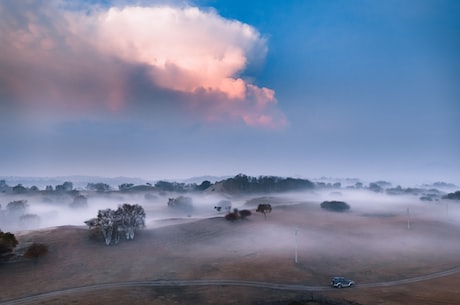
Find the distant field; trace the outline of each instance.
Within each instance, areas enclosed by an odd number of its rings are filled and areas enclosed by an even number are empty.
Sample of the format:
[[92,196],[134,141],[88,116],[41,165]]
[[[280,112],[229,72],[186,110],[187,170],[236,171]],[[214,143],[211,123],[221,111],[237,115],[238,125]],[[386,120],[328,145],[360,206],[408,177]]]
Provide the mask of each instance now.
[[[249,219],[232,223],[224,220],[222,215],[205,219],[190,219],[159,222],[156,227],[142,231],[133,242],[122,242],[116,246],[107,246],[101,241],[89,240],[87,228],[70,226],[34,231],[16,235],[21,245],[31,242],[41,242],[49,245],[49,255],[37,264],[26,262],[0,265],[1,301],[62,289],[101,283],[163,279],[225,279],[297,284],[312,286],[326,286],[332,276],[343,275],[354,279],[358,284],[357,288],[316,292],[331,298],[345,299],[363,304],[459,304],[460,292],[457,287],[460,282],[460,274],[409,284],[376,288],[364,288],[359,285],[417,277],[460,266],[460,223],[445,220],[437,206],[420,204],[414,207],[409,231],[405,213],[362,212],[357,209],[347,213],[336,213],[322,210],[317,203],[289,201],[288,206],[278,199],[273,202],[273,210],[265,220],[263,215],[254,212]],[[258,304],[265,301],[285,300],[299,296],[300,292],[279,291],[261,288],[221,286],[204,287],[147,287],[101,290],[55,297],[35,304]],[[296,243],[298,250],[298,263],[294,262]]]

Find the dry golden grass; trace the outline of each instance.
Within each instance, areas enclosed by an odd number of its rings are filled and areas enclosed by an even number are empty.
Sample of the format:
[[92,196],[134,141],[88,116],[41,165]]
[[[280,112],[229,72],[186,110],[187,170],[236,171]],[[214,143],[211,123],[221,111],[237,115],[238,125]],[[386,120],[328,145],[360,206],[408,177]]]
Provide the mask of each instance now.
[[[287,206],[276,205],[265,221],[263,215],[254,214],[248,221],[228,222],[221,217],[183,223],[146,230],[139,234],[135,241],[107,247],[102,241],[97,242],[88,238],[88,231],[82,227],[62,227],[17,235],[22,246],[33,241],[49,245],[49,253],[37,264],[26,262],[0,265],[0,287],[2,287],[0,302],[25,296],[56,290],[94,284],[124,281],[166,279],[224,279],[249,280],[322,286],[327,286],[332,275],[344,275],[358,282],[357,288],[317,292],[332,298],[346,299],[364,304],[460,304],[460,293],[457,288],[460,281],[460,274],[405,285],[377,288],[360,288],[359,284],[389,281],[420,276],[460,266],[460,230],[457,224],[432,218],[414,217],[411,229],[407,230],[405,216],[371,217],[352,212],[343,214],[324,211],[314,204],[301,203]],[[46,300],[40,304],[260,304],[264,301],[287,300],[302,293],[256,288],[211,286],[166,288],[142,287],[131,289],[111,289],[67,295]],[[294,263],[295,234],[298,230],[298,263]]]

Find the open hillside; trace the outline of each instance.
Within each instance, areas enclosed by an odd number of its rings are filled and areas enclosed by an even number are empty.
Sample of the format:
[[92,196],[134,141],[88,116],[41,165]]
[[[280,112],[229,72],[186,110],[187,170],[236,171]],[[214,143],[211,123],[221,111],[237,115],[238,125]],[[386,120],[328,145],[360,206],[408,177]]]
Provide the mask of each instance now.
[[[36,263],[25,261],[1,265],[0,285],[7,288],[2,291],[0,302],[31,295],[96,284],[132,281],[167,280],[240,280],[290,284],[319,288],[317,292],[299,292],[227,285],[191,287],[141,287],[114,289],[109,287],[93,291],[69,293],[52,296],[35,304],[127,304],[261,304],[299,298],[308,295],[325,296],[332,300],[344,299],[362,304],[456,304],[460,297],[453,292],[460,275],[455,273],[442,277],[392,285],[392,281],[415,278],[459,267],[460,235],[459,223],[452,219],[447,221],[440,206],[419,204],[414,207],[409,230],[404,209],[395,209],[398,213],[367,212],[357,209],[344,213],[325,211],[316,202],[295,201],[291,199],[265,197],[249,199],[244,206],[252,210],[253,214],[247,220],[225,221],[222,214],[215,217],[159,220],[136,236],[134,241],[123,241],[115,246],[106,246],[102,240],[90,239],[87,228],[72,226],[58,227],[18,233],[19,249],[32,242],[40,242],[49,245],[49,253]],[[357,288],[338,290],[326,289],[331,277],[342,274],[357,281]],[[259,200],[272,203],[273,211],[265,217],[255,212],[253,204]],[[376,283],[391,283],[379,287]],[[294,258],[297,248],[297,264]]]

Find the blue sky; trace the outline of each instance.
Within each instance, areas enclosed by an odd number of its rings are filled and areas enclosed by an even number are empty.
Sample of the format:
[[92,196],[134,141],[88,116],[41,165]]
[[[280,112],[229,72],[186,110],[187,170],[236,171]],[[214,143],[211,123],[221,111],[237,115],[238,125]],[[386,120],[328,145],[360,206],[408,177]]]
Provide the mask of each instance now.
[[239,1],[198,0],[190,2],[160,1],[142,1],[135,5],[121,1],[82,2],[50,1],[29,2],[3,1],[0,5],[0,135],[2,142],[0,153],[0,175],[47,176],[79,174],[105,176],[130,176],[151,179],[174,179],[205,175],[232,175],[236,174],[317,177],[357,177],[366,180],[390,180],[406,184],[445,181],[460,183],[460,20],[460,3],[456,1]]

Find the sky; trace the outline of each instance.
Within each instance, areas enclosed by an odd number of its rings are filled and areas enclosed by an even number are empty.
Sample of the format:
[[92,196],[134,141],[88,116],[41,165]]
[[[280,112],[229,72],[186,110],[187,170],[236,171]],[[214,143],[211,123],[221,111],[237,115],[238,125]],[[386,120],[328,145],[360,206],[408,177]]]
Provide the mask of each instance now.
[[268,175],[314,178],[318,177],[357,178],[370,181],[386,180],[409,184],[443,181],[460,184],[460,4],[457,0],[381,1],[359,0],[248,1],[230,0],[150,1],[70,1],[66,0],[26,1],[0,0],[0,176],[41,176],[90,175],[108,177],[137,177],[147,179],[180,179],[206,175],[222,176],[243,173],[253,176]]

